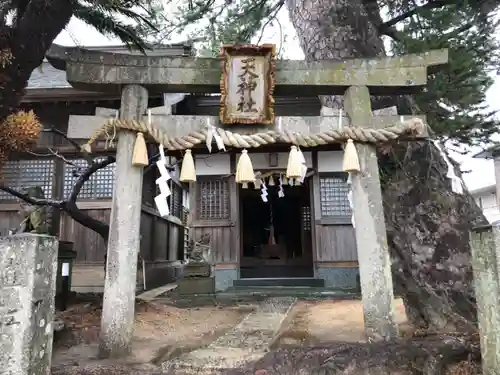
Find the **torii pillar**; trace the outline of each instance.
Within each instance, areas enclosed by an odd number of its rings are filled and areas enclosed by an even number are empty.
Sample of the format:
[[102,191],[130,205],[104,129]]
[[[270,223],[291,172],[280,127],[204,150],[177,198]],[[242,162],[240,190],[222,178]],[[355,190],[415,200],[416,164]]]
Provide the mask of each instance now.
[[[389,340],[397,337],[397,328],[394,321],[394,300],[391,268],[384,214],[376,149],[374,145],[356,143],[360,166],[360,172],[352,174],[353,209],[363,306],[364,316],[365,332],[370,340]],[[354,126],[364,126],[371,123],[372,114],[369,89],[365,86],[350,86],[344,96],[344,108]]]
[[[118,134],[115,179],[110,220],[110,230],[108,243],[106,273],[99,350],[99,356],[104,358],[115,357],[123,357],[129,353],[134,323],[136,284],[138,255],[140,246],[140,224],[142,197],[143,168],[132,166],[132,155],[136,136],[135,132],[119,130]],[[148,102],[148,92],[144,87],[137,85],[127,85],[122,90],[120,114],[120,118],[126,120],[134,119],[139,121],[146,111]]]

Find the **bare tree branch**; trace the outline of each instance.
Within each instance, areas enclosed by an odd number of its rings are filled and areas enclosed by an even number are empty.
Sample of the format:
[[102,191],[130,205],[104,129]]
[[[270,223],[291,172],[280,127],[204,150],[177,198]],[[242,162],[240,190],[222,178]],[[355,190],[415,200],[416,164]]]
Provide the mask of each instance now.
[[83,211],[79,209],[75,202],[65,201],[67,202],[63,202],[63,206],[62,210],[70,216],[74,220],[80,224],[94,231],[100,235],[104,240],[106,244],[109,236],[109,225],[101,221],[94,218],[87,214]]
[[94,173],[112,163],[116,161],[114,156],[108,156],[105,160],[95,163],[94,161],[91,166],[85,169],[83,173],[79,177],[73,187],[72,191],[68,200],[63,200],[43,199],[33,198],[16,190],[6,186],[0,185],[0,190],[8,193],[18,198],[31,205],[38,206],[48,206],[56,208],[70,216],[74,220],[80,224],[96,232],[107,242],[109,234],[109,225],[88,215],[76,206],[76,200],[82,188]]
[[116,161],[116,158],[113,156],[108,156],[107,158],[99,162],[95,162],[81,174],[77,180],[74,185],[71,193],[68,199],[68,202],[75,203],[80,192],[85,183],[89,180],[92,175],[99,170],[102,169]]
[[64,155],[61,155],[58,151],[48,147],[49,153],[38,153],[31,151],[27,151],[28,154],[31,155],[38,157],[50,157],[54,156],[60,159],[65,163],[79,169],[81,169],[81,167],[67,159]]
[[64,203],[65,202],[51,199],[45,199],[33,198],[16,190],[6,186],[0,185],[0,190],[8,193],[20,199],[29,204],[36,206],[48,206],[57,208],[62,209]]
[[88,164],[90,167],[93,163],[93,160],[90,154],[85,151],[82,147],[80,147],[82,146],[72,139],[69,138],[66,133],[54,127],[42,130],[45,132],[52,132],[64,138],[69,143],[73,146],[74,146],[76,150],[82,153]]

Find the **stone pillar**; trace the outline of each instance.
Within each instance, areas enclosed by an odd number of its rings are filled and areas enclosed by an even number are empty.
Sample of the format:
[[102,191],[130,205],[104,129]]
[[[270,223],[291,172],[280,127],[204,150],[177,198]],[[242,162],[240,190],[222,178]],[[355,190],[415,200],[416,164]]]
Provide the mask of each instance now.
[[496,375],[500,374],[500,279],[499,275],[500,265],[500,227],[485,226],[481,228],[475,228],[471,233],[471,241],[472,263],[474,276],[475,296],[476,296],[482,360],[483,364],[483,373],[486,375]]
[[[359,173],[354,173],[352,177],[353,209],[357,247],[364,314],[365,331],[368,337],[373,340],[388,340],[397,337],[397,328],[394,322],[393,291],[391,264],[388,247],[376,150],[373,145],[356,143],[356,147],[358,152],[361,170]],[[353,126],[369,126],[372,117],[369,91],[367,87],[349,87],[346,92],[344,98],[344,106]]]
[[[132,156],[136,135],[133,131],[119,131],[117,142],[115,180],[110,221],[110,230],[107,254],[107,269],[104,294],[99,353],[99,357],[122,357],[129,353],[133,330],[138,256],[140,241],[140,225],[142,194],[143,168],[132,166]],[[135,85],[124,86],[122,93],[120,115],[121,119],[141,119],[147,107],[148,95],[146,88]]]
[[500,207],[500,156],[497,151],[493,153],[494,165],[495,176],[496,192],[496,202],[498,207]]
[[58,240],[54,237],[44,235],[25,234],[0,238],[0,370],[0,374],[11,375],[30,375],[34,374],[49,375],[51,364],[57,266]]

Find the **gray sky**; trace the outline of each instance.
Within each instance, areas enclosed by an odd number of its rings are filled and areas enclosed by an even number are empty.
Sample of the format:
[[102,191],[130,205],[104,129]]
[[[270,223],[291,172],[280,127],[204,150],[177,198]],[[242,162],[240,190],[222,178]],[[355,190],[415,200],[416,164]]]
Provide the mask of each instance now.
[[[119,44],[119,41],[107,38],[96,31],[79,20],[73,19],[64,31],[59,35],[55,41],[56,43],[68,46],[74,45],[87,46],[95,46]],[[469,173],[464,174],[464,179],[469,189],[475,189],[484,186],[490,185],[495,183],[493,164],[492,160],[484,160],[472,159],[470,155],[464,156],[457,154],[453,154],[454,158],[461,163],[463,171],[472,171]],[[295,31],[289,21],[285,9],[283,9],[279,17],[283,31],[282,35],[277,26],[270,26],[264,33],[261,43],[274,43],[279,47],[281,44],[283,34],[287,36],[284,46],[284,52],[285,58],[292,59],[303,59],[303,54],[297,43]],[[495,83],[490,89],[487,95],[487,102],[491,109],[500,110],[500,79],[496,78]],[[471,149],[470,154],[479,151]],[[178,42],[183,40],[172,40],[172,42]]]

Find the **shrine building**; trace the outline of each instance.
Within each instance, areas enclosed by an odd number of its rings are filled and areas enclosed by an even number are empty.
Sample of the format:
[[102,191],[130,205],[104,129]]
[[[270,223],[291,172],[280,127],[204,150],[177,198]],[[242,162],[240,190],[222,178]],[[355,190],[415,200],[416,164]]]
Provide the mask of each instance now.
[[[120,51],[54,47],[50,53],[46,71],[33,72],[24,106],[35,111],[47,126],[56,126],[79,144],[91,147],[93,157],[115,153],[116,139],[110,139],[110,129],[120,132],[133,130],[145,135],[150,165],[143,168],[138,268],[146,269],[146,288],[175,280],[182,276],[188,243],[210,234],[209,262],[212,266],[213,289],[218,292],[234,287],[287,286],[321,287],[352,290],[359,288],[358,241],[368,241],[355,224],[377,223],[380,212],[370,214],[366,221],[358,205],[358,216],[354,215],[351,182],[360,205],[363,189],[380,196],[377,171],[375,187],[368,186],[357,173],[366,166],[373,167],[369,146],[353,146],[351,141],[367,144],[405,136],[424,136],[425,131],[413,125],[426,122],[424,116],[371,116],[371,108],[368,102],[369,117],[355,118],[353,101],[359,99],[363,104],[365,92],[393,95],[424,86],[427,66],[443,64],[448,57],[440,51],[412,57],[373,59],[367,64],[360,60],[334,65],[316,66],[312,63],[275,60],[273,46],[222,47],[221,62],[214,59],[193,59],[187,46],[173,46],[152,52],[149,56],[130,55]],[[49,145],[74,163],[69,164],[54,156],[23,155],[21,160],[9,162],[5,168],[5,183],[15,187],[40,183],[48,197],[62,198],[71,192],[75,166],[83,163],[82,156],[63,139],[44,134],[35,153],[40,155]],[[52,233],[72,242],[78,254],[77,266],[97,269],[103,266],[105,244],[95,233],[77,224],[65,214],[52,216]],[[136,168],[133,162],[119,167],[110,166],[97,172],[84,187],[78,205],[89,214],[108,222],[113,209],[113,181],[127,181],[124,176],[117,176],[117,168]],[[129,85],[141,86],[147,94],[143,108],[134,119],[125,113],[123,88]],[[15,226],[16,201],[2,192],[0,209],[1,230]],[[344,95],[346,111],[322,107],[317,95]],[[162,147],[169,167],[168,194],[161,190],[163,176],[155,165]],[[352,162],[358,166],[346,168],[346,153],[350,146],[354,152]],[[142,275],[137,275],[137,286],[142,286]],[[358,125],[365,130],[344,130]],[[353,68],[363,73],[355,75],[349,73]],[[58,84],[49,83],[56,76]]]

